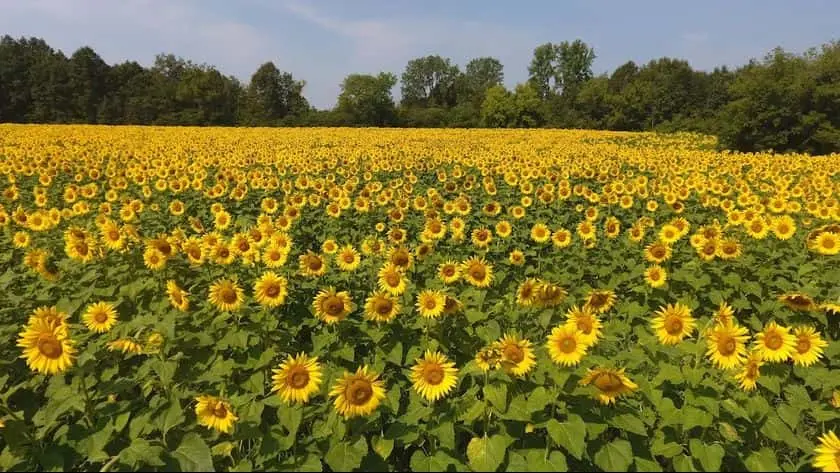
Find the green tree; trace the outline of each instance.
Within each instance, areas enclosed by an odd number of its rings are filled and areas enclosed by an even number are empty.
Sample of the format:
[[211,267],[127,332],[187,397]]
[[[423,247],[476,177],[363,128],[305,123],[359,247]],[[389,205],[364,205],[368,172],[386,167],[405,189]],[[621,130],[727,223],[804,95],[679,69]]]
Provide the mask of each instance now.
[[336,111],[349,117],[353,124],[360,124],[374,126],[380,126],[393,124],[396,116],[396,112],[391,90],[396,85],[397,79],[394,74],[382,72],[377,75],[357,74],[352,74],[346,77],[342,83]]
[[449,59],[435,55],[414,59],[409,61],[401,77],[401,105],[408,107],[449,107],[454,106],[457,100],[455,93],[456,78],[460,75],[457,65],[452,65]]
[[498,85],[488,89],[481,107],[481,124],[486,127],[498,128],[507,127],[516,121],[516,107],[513,96],[504,86]]
[[69,86],[72,91],[73,99],[73,119],[85,123],[97,123],[98,110],[101,103],[105,98],[107,91],[106,87],[110,68],[91,47],[82,47],[72,54],[69,60]]
[[309,109],[308,103],[302,95],[302,91],[305,85],[305,81],[295,81],[291,73],[281,72],[271,61],[261,65],[253,75],[245,93],[244,103],[244,119],[246,123],[254,125],[275,125],[282,119],[288,115],[300,115]]

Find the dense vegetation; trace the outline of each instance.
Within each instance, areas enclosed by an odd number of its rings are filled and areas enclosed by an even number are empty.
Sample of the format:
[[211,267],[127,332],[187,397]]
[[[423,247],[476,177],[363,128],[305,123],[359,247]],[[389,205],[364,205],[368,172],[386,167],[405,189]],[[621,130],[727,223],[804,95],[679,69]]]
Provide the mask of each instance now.
[[[629,61],[608,74],[593,76],[592,67],[596,52],[582,41],[543,44],[534,49],[528,81],[508,91],[503,85],[503,65],[491,56],[473,59],[462,70],[448,59],[436,55],[410,60],[401,76],[385,72],[376,75],[352,74],[345,78],[334,110],[315,110],[304,97],[305,82],[267,62],[259,67],[246,85],[214,68],[162,53],[148,69],[133,61],[108,66],[89,46],[78,49],[69,58],[40,39],[3,37],[0,42],[0,122],[61,123],[304,126],[362,125],[424,127],[554,127],[622,130],[697,131],[719,135],[721,146],[743,151],[792,150],[821,154],[840,151],[840,43],[834,42],[798,55],[778,49],[733,71],[723,66],[710,72],[694,70],[685,59],[659,58],[641,66]],[[391,92],[400,80],[401,102],[396,104]]]

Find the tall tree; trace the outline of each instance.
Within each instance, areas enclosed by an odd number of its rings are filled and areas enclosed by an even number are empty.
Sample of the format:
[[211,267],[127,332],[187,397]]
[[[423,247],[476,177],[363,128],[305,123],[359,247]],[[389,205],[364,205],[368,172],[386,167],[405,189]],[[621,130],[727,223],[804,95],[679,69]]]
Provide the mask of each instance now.
[[583,83],[592,78],[592,67],[595,57],[594,49],[590,47],[580,39],[577,39],[572,42],[564,41],[559,44],[556,48],[557,62],[557,74],[554,82],[560,82],[560,86],[563,95],[573,97]]
[[457,100],[455,93],[455,83],[460,71],[456,65],[452,65],[450,59],[435,55],[414,59],[409,61],[404,72],[401,77],[401,83],[402,105],[410,107],[416,106],[423,107],[449,107],[454,106]]
[[545,43],[536,47],[533,52],[533,57],[528,68],[529,77],[529,81],[536,91],[541,100],[547,100],[556,87],[557,71],[557,47],[552,43]]
[[69,62],[70,87],[75,98],[73,114],[75,119],[85,123],[97,123],[97,114],[100,104],[104,99],[107,91],[106,86],[108,79],[109,67],[91,47],[81,47],[71,56]]
[[337,111],[349,117],[353,123],[376,126],[393,124],[396,114],[395,106],[391,91],[398,81],[394,74],[384,72],[377,75],[357,74],[352,74],[346,77],[341,85],[341,92],[338,98]]
[[309,106],[301,94],[306,82],[295,80],[291,73],[281,72],[271,61],[261,65],[252,76],[245,95],[245,114],[247,123],[266,125],[275,124],[288,115],[299,115],[308,110]]
[[467,63],[463,76],[464,86],[464,90],[459,93],[458,100],[459,103],[468,101],[480,104],[484,97],[485,92],[491,87],[502,84],[504,78],[503,65],[498,59],[490,57],[482,57],[473,59]]

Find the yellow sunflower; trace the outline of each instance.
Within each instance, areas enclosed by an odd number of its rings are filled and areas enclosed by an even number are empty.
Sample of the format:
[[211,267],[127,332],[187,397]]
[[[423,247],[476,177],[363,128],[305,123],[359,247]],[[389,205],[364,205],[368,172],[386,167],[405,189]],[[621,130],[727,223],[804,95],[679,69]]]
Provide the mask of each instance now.
[[418,358],[415,365],[412,368],[411,379],[414,388],[422,397],[428,401],[433,402],[447,395],[457,385],[458,371],[455,367],[455,363],[449,361],[444,354],[437,352],[426,351],[423,358]]
[[211,285],[209,292],[209,301],[218,309],[222,311],[236,311],[241,307],[244,301],[244,294],[243,289],[239,286],[235,280],[227,279],[219,279]]
[[672,254],[672,250],[670,246],[661,242],[656,242],[648,245],[645,249],[644,254],[645,258],[648,262],[660,264],[669,259]]
[[355,309],[351,297],[347,291],[336,292],[335,288],[331,286],[326,289],[323,289],[318,293],[313,302],[313,308],[317,317],[328,324],[334,324],[344,319]]
[[311,397],[319,391],[322,380],[322,372],[317,357],[308,357],[305,353],[300,353],[295,357],[288,355],[286,360],[278,368],[273,370],[271,393],[276,391],[283,401],[287,403],[307,403]]
[[386,263],[378,272],[378,287],[382,290],[386,291],[395,296],[403,294],[406,288],[406,281],[400,268],[392,263]]
[[707,355],[714,365],[721,369],[733,369],[743,364],[747,357],[747,353],[746,344],[749,339],[748,330],[733,323],[718,323],[706,333]]
[[401,309],[400,303],[395,297],[391,296],[385,291],[381,291],[372,294],[365,302],[364,313],[365,319],[377,322],[390,322],[398,315]]
[[172,306],[185,313],[189,307],[188,293],[179,287],[176,281],[172,280],[167,280],[166,287],[168,297]]
[[548,337],[546,346],[552,360],[556,363],[565,366],[573,366],[578,364],[586,353],[588,347],[584,342],[584,336],[578,331],[576,326],[569,324],[565,324],[554,328]]
[[417,309],[421,317],[428,318],[439,318],[443,313],[446,301],[446,297],[442,292],[428,289],[418,293],[416,304]]
[[287,295],[287,279],[273,272],[269,271],[263,274],[255,283],[253,289],[255,298],[261,306],[271,308],[279,306],[283,304]]
[[817,303],[809,296],[802,293],[792,293],[788,294],[779,295],[778,300],[787,307],[793,310],[802,311],[812,311],[817,309]]
[[585,305],[587,307],[594,312],[600,314],[608,311],[615,304],[616,296],[613,291],[608,289],[602,290],[594,290],[594,289],[589,292]]
[[828,432],[819,438],[820,442],[820,446],[816,447],[814,451],[814,455],[813,466],[825,472],[840,472],[840,438],[832,431]]
[[594,345],[601,336],[601,322],[597,317],[587,306],[579,307],[574,305],[566,312],[567,324],[575,328],[578,333],[582,343],[588,347]]
[[532,228],[530,234],[531,239],[536,242],[541,244],[547,242],[551,236],[551,232],[549,228],[543,223],[536,223]]
[[820,232],[810,245],[812,249],[816,250],[819,253],[825,255],[837,255],[840,251],[840,233],[834,232]]
[[816,363],[823,354],[823,349],[829,344],[821,338],[820,333],[810,326],[802,326],[794,328],[794,335],[796,340],[795,351],[791,354],[794,364],[802,366],[810,366]]
[[624,373],[625,369],[598,368],[594,369],[588,369],[586,376],[578,383],[583,386],[591,385],[596,388],[594,398],[605,405],[614,404],[619,397],[629,394],[638,389],[638,385],[632,382]]
[[471,257],[461,265],[460,271],[463,279],[473,286],[481,288],[486,288],[492,283],[493,277],[493,266],[485,261],[484,258]]
[[791,358],[796,351],[797,338],[791,333],[789,328],[777,325],[775,321],[765,326],[763,330],[755,336],[755,345],[754,349],[760,356],[762,361],[773,362],[783,362]]
[[755,389],[757,380],[760,375],[760,368],[763,364],[760,354],[756,352],[752,352],[748,357],[740,372],[735,374],[735,378],[739,383],[740,387],[745,391],[751,391]]
[[657,288],[661,287],[665,285],[667,281],[667,272],[661,265],[655,264],[647,268],[644,273],[645,281],[649,286],[653,288]]
[[166,258],[162,252],[156,248],[152,247],[149,247],[144,250],[143,257],[145,266],[149,269],[155,271],[161,270],[166,264]]
[[438,266],[438,275],[441,280],[446,284],[452,284],[458,281],[461,277],[459,265],[455,261],[451,260],[448,260]]
[[340,250],[336,256],[336,261],[341,271],[353,271],[358,268],[361,262],[360,256],[357,250],[350,245],[346,245]]
[[384,382],[378,379],[379,375],[364,366],[358,368],[355,373],[345,372],[341,379],[339,379],[330,392],[330,397],[335,397],[334,404],[335,409],[343,416],[348,419],[353,417],[369,415],[377,408],[386,395]]
[[496,369],[501,366],[502,354],[497,345],[493,344],[480,350],[476,353],[475,360],[476,363],[482,371],[488,371],[492,369]]
[[691,314],[691,310],[683,304],[669,304],[659,309],[656,313],[657,317],[652,320],[652,327],[661,343],[667,345],[676,345],[686,337],[690,336],[694,330],[696,325],[696,321]]
[[514,376],[520,377],[524,376],[533,369],[536,364],[535,355],[532,348],[532,344],[529,340],[521,338],[516,335],[506,334],[497,342],[497,347],[501,353],[501,364],[505,371]]
[[109,332],[117,322],[118,317],[114,305],[106,302],[99,302],[94,304],[89,305],[82,316],[82,320],[89,330],[99,333]]
[[108,343],[107,347],[109,351],[119,351],[126,354],[138,354],[142,353],[143,349],[141,345],[135,340],[131,338],[121,338],[114,341]]
[[569,246],[572,242],[572,235],[570,231],[565,229],[561,228],[552,233],[551,237],[554,248],[565,248]]
[[321,256],[316,254],[308,250],[306,254],[300,255],[299,260],[299,269],[302,274],[308,277],[319,277],[325,274],[327,270],[327,264],[325,259]]
[[234,423],[239,419],[232,410],[230,403],[219,398],[207,395],[202,395],[195,398],[196,404],[195,411],[199,425],[205,426],[223,433],[228,433],[232,431]]
[[36,372],[49,375],[61,373],[72,366],[76,350],[73,346],[73,342],[69,338],[66,325],[50,324],[46,318],[35,318],[29,322],[19,334],[17,346],[24,350],[21,358],[25,359],[28,367]]

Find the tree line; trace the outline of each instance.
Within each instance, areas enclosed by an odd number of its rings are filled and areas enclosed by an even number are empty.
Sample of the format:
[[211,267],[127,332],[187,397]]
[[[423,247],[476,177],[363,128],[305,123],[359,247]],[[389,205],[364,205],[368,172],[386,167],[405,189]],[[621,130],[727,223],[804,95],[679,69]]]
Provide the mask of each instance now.
[[[630,60],[608,74],[593,75],[594,50],[581,40],[541,44],[534,49],[527,81],[509,90],[504,85],[504,66],[493,57],[474,58],[462,69],[448,58],[432,55],[410,60],[399,78],[394,73],[352,74],[344,78],[335,108],[316,110],[304,97],[305,82],[277,68],[272,61],[261,65],[245,84],[209,65],[196,63],[170,54],[159,54],[149,68],[132,61],[109,65],[90,47],[80,48],[69,57],[48,45],[42,38],[0,38],[0,122],[248,126],[540,127],[584,128],[632,131],[695,131],[719,135],[721,146],[742,151],[799,151],[821,154],[840,151],[840,42],[836,41],[797,55],[779,48],[734,70],[723,66],[710,71],[694,70],[686,60],[665,57],[639,65]],[[401,97],[397,104],[392,91],[399,82]]]

